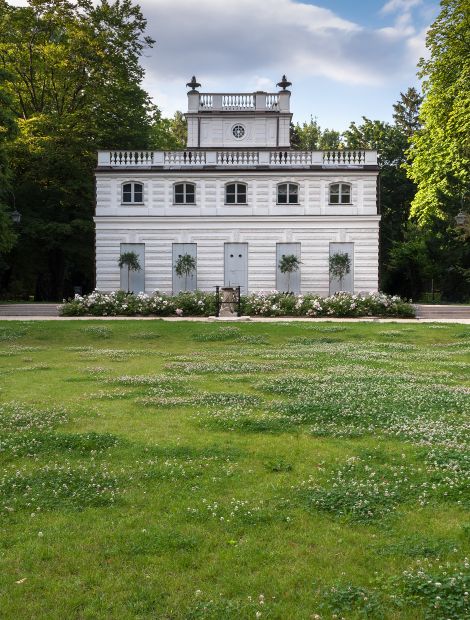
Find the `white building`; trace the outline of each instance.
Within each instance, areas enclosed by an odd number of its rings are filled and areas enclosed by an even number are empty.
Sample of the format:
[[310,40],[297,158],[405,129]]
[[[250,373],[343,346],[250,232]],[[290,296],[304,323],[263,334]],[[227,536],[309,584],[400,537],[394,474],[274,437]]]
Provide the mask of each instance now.
[[[339,252],[349,254],[352,269],[343,282],[343,289],[356,292],[378,290],[378,272],[377,151],[355,150],[301,152],[290,149],[290,85],[283,77],[278,93],[222,94],[205,94],[198,92],[195,77],[188,87],[188,132],[187,149],[183,151],[100,151],[96,173],[96,287],[105,292],[127,287],[127,270],[118,268],[119,256],[127,250],[139,254],[142,270],[131,275],[131,290],[178,292],[184,288],[213,290],[216,285],[241,286],[243,291],[287,290],[287,276],[279,271],[279,260],[283,254],[300,256],[301,268],[290,276],[290,289],[299,292],[315,292],[325,296],[338,290],[338,282],[329,278],[329,256]],[[187,280],[175,274],[175,261],[186,253],[196,258],[197,270]]]

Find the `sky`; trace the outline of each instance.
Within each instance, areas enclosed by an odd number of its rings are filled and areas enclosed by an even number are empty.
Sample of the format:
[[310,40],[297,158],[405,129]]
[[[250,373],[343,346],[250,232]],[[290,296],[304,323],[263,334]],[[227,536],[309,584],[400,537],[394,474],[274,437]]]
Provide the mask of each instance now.
[[[285,73],[292,84],[291,108],[296,122],[308,121],[312,115],[325,128],[344,130],[351,121],[360,121],[362,116],[387,121],[392,121],[393,104],[409,86],[420,86],[416,74],[416,62],[426,53],[425,42],[426,31],[439,12],[439,0],[140,0],[141,10],[148,21],[147,32],[156,42],[154,48],[146,50],[142,61],[146,71],[144,86],[166,117],[178,110],[186,111],[187,104],[185,83],[195,74],[201,85],[200,92],[252,92],[256,90],[277,91],[276,84]],[[19,0],[11,4],[24,4]]]

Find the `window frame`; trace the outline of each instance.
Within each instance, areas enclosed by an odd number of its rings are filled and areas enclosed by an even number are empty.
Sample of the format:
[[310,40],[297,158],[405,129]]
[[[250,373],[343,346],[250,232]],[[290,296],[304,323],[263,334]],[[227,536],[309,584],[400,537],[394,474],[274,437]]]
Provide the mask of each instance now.
[[[196,205],[196,184],[192,182],[186,181],[181,182],[175,182],[173,185],[173,204],[178,206],[183,205],[192,205],[190,206]],[[176,202],[176,188],[181,185],[184,187],[183,192],[183,202]],[[188,201],[187,196],[188,192],[186,187],[191,186],[193,190],[191,193],[193,194],[193,201]]]
[[[235,181],[233,182],[227,182],[224,187],[224,204],[229,206],[238,205],[248,205],[248,184],[243,182]],[[235,202],[228,202],[227,198],[228,196],[228,188],[231,186],[235,186],[235,194],[234,192]],[[241,186],[244,188],[244,192],[245,198],[244,202],[240,202],[238,196],[239,192],[238,187]]]
[[[279,182],[276,187],[276,204],[284,206],[285,205],[300,205],[299,197],[300,187],[299,183],[293,182]],[[286,187],[286,202],[279,202],[280,188],[284,184]],[[290,202],[290,186],[296,187],[296,202]]]
[[[353,204],[352,199],[352,184],[348,182],[337,181],[329,184],[328,193],[328,204],[336,206],[345,206]],[[338,202],[332,202],[332,189],[334,186],[338,186],[338,193],[336,194],[338,197]],[[348,196],[349,200],[346,202],[342,201],[343,196]],[[343,187],[348,187],[349,191],[345,193],[343,191]]]
[[[144,205],[144,183],[137,181],[126,181],[121,183],[121,205]],[[125,186],[130,186],[130,200],[124,200],[125,190]],[[136,186],[140,187],[139,193],[141,194],[141,200],[135,200]]]

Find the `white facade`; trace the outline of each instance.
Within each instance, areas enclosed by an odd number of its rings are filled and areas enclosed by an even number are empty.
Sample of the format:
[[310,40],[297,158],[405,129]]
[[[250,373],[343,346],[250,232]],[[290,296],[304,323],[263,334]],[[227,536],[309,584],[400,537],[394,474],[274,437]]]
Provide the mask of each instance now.
[[[298,255],[301,261],[300,271],[292,276],[291,289],[325,295],[338,290],[338,284],[329,278],[329,255],[335,252],[349,253],[352,270],[342,286],[355,292],[377,290],[378,274],[377,155],[375,151],[332,151],[298,152],[289,148],[290,92],[283,89],[280,93],[228,94],[203,94],[193,90],[188,93],[188,148],[180,152],[133,152],[103,151],[99,153],[96,175],[96,252],[97,288],[106,292],[128,286],[117,264],[122,251],[136,251],[141,258],[142,272],[132,274],[131,290],[175,292],[185,288],[211,290],[217,285],[239,285],[247,291],[286,289],[285,275],[278,270],[279,258],[284,252]],[[197,264],[196,272],[183,282],[175,275],[174,264],[181,252],[193,256]]]

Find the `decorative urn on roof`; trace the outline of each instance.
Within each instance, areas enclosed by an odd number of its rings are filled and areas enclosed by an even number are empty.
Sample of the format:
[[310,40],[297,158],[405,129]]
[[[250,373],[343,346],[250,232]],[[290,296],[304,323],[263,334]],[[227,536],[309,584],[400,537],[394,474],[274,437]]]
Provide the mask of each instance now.
[[282,80],[278,83],[277,84],[278,87],[282,88],[283,91],[287,91],[287,88],[292,85],[292,83],[288,81],[285,74],[282,76]]
[[201,85],[202,84],[198,83],[195,76],[192,76],[192,80],[185,85],[192,90],[188,91],[194,93],[198,92],[197,90]]

